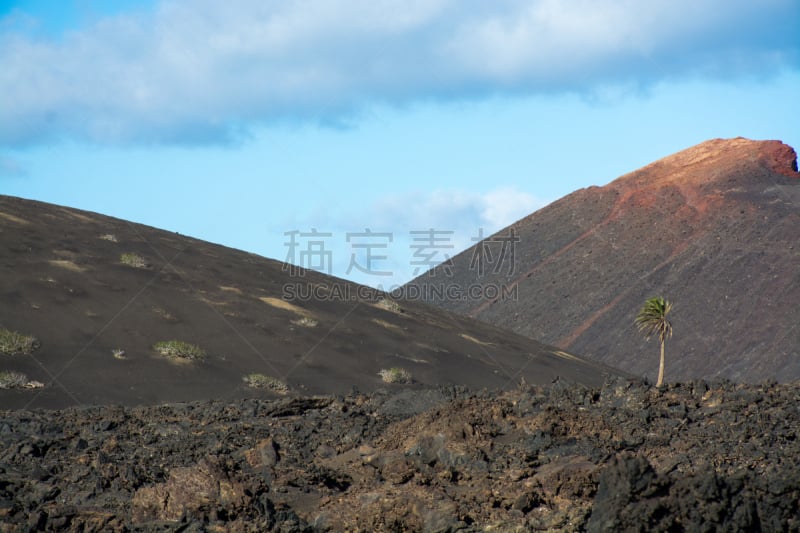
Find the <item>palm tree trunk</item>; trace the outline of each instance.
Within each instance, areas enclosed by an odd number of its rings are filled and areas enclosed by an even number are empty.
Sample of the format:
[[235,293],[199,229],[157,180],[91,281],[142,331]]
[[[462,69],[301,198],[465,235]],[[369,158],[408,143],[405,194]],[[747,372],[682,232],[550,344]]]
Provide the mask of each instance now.
[[660,360],[658,377],[656,387],[660,387],[663,385],[665,365],[665,343],[662,339],[661,344]]

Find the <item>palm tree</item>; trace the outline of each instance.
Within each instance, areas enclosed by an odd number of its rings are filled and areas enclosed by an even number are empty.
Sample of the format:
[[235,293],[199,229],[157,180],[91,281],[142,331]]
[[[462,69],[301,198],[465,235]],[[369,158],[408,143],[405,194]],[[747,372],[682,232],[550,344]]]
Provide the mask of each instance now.
[[667,316],[673,305],[662,297],[653,297],[647,299],[635,320],[635,324],[644,334],[647,340],[656,333],[660,341],[660,361],[658,377],[656,386],[661,388],[664,378],[665,357],[664,352],[665,340],[672,335],[672,326]]

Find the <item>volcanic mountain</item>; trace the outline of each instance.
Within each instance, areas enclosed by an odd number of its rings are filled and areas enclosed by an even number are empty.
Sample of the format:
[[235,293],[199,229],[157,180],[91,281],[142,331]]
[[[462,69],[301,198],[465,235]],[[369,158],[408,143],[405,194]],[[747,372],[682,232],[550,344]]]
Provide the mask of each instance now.
[[[558,377],[585,384],[600,384],[603,374],[615,371],[487,324],[420,303],[392,301],[372,289],[237,250],[94,213],[0,195],[0,378],[0,408],[57,407],[86,404],[154,404],[168,401],[232,399],[287,393],[320,394],[393,388],[450,385],[497,388],[516,386],[523,378],[529,383],[546,383]],[[8,388],[23,373],[26,377],[13,388]],[[397,384],[410,377],[413,383]]]
[[[794,149],[778,141],[755,141],[738,138],[711,140],[652,163],[606,185],[579,190],[518,221],[408,284],[426,300],[443,308],[483,320],[629,372],[655,378],[658,362],[657,340],[648,344],[633,325],[635,316],[647,298],[661,294],[673,303],[672,319],[674,335],[667,343],[667,380],[716,377],[755,382],[765,379],[800,380],[800,330],[796,314],[800,293],[800,181]],[[448,288],[462,289],[478,285],[486,298],[457,301],[447,298]]]

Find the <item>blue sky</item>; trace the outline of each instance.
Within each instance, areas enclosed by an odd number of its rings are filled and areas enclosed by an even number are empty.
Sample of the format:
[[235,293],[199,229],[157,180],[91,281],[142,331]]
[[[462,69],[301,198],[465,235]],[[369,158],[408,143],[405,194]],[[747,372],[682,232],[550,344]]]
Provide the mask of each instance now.
[[[432,261],[469,245],[482,228],[485,235],[578,188],[606,183],[649,162],[709,138],[741,136],[800,144],[800,42],[797,38],[800,4],[795,0],[734,1],[532,0],[234,0],[108,1],[95,0],[0,2],[0,193],[86,209],[155,226],[283,260],[288,256],[286,231],[330,233],[325,237],[298,236],[299,252],[319,241],[331,255],[330,273],[383,288],[408,280],[426,260],[416,259],[412,231],[435,229],[451,248],[438,250]],[[360,244],[371,244],[374,261],[368,266]],[[365,272],[350,266],[352,254]],[[360,236],[367,229],[385,236]]]

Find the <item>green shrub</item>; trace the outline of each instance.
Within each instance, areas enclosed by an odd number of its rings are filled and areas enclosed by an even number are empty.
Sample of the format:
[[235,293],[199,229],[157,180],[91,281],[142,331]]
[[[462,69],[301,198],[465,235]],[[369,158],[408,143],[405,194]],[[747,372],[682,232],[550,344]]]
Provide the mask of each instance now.
[[264,374],[256,373],[252,373],[243,377],[243,380],[252,388],[268,389],[280,393],[285,393],[289,391],[288,385],[284,382],[276,378]]
[[186,342],[175,340],[157,342],[152,348],[160,354],[173,359],[202,360],[206,357],[206,352],[198,346]]
[[377,302],[377,306],[386,310],[398,313],[401,312],[401,308],[399,304],[392,300],[386,298],[382,298]]
[[414,381],[410,372],[404,369],[397,367],[393,367],[389,369],[382,369],[379,374],[384,382],[389,383],[411,384]]
[[0,389],[24,388],[29,382],[29,381],[26,375],[15,371],[0,371]]
[[29,354],[36,350],[40,345],[39,341],[34,336],[28,336],[12,331],[5,329],[0,329],[0,353],[8,355],[25,354]]
[[145,258],[137,254],[133,253],[123,253],[120,257],[120,261],[122,264],[136,268],[146,268],[149,266]]
[[318,326],[318,321],[310,317],[304,317],[292,322],[295,324],[300,326],[312,328]]

